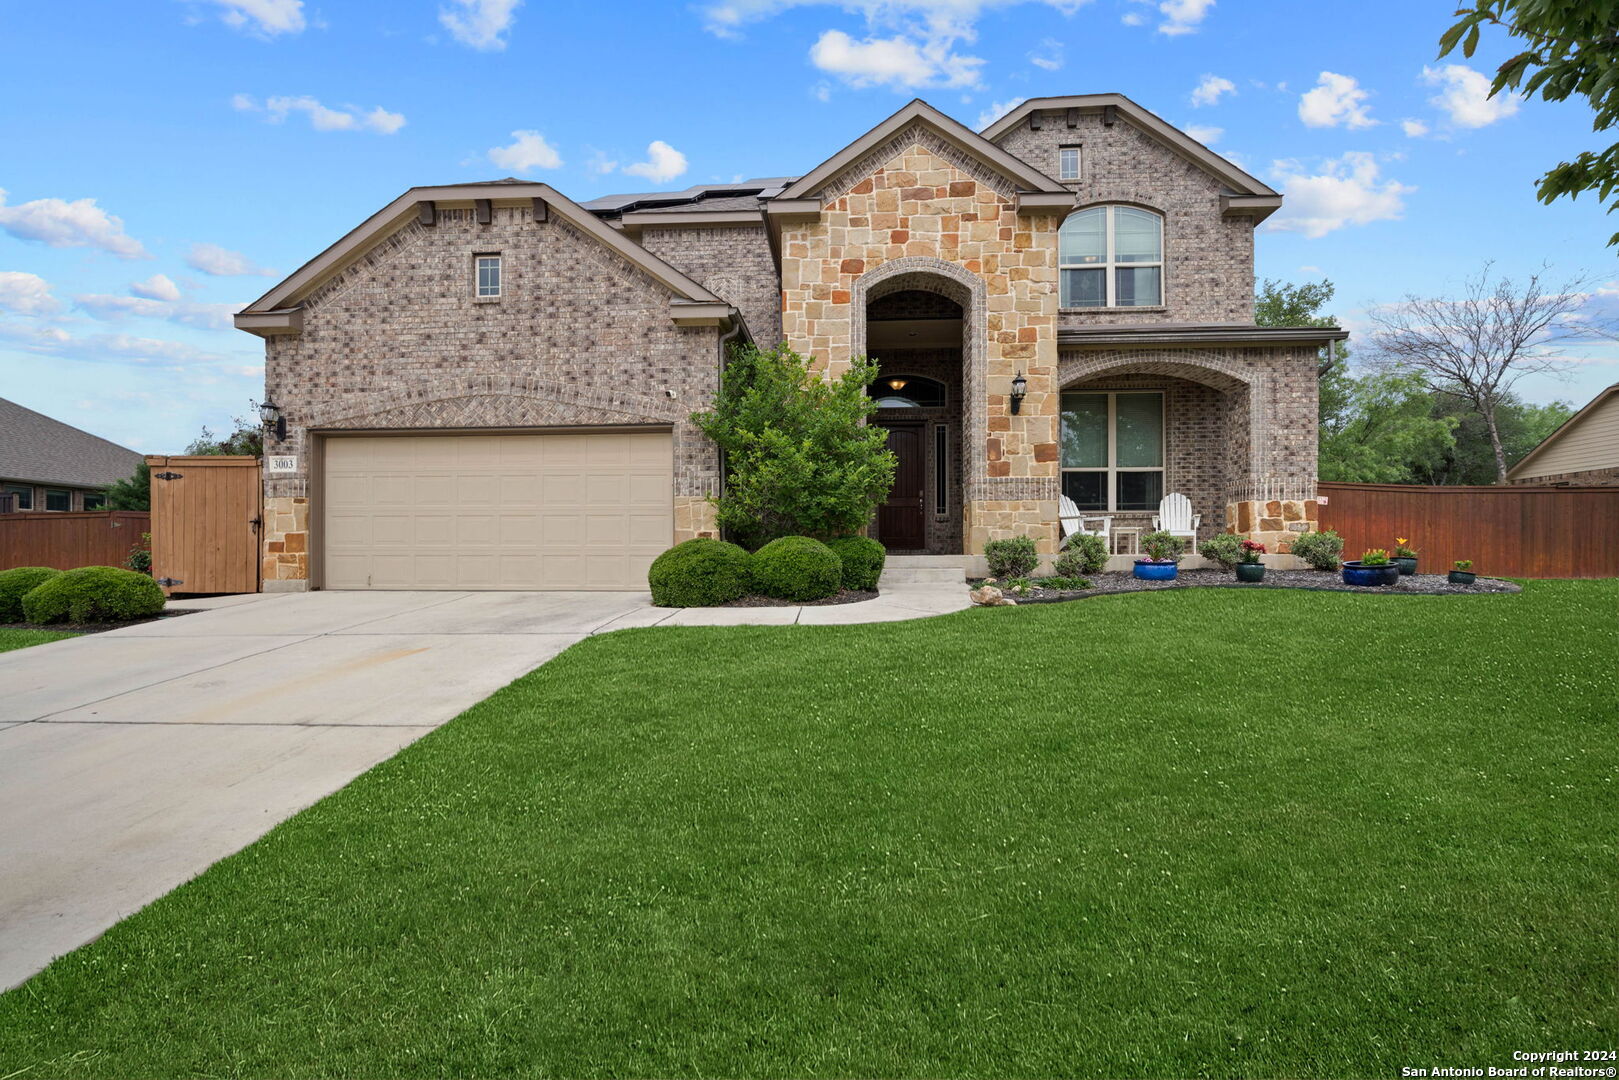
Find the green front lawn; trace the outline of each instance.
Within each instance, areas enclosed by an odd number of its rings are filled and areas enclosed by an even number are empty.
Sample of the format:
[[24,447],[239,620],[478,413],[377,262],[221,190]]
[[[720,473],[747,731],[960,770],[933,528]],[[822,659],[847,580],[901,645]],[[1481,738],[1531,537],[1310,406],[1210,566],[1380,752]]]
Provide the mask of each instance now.
[[0,999],[0,1076],[262,1076],[1399,1076],[1401,1066],[1511,1066],[1513,1050],[1607,1048],[1619,1043],[1619,685],[1619,583],[1532,583],[1521,596],[1393,597],[1278,591],[1184,590],[966,613],[913,623],[846,628],[633,629],[584,642]]
[[[78,636],[72,633],[45,630],[0,628],[0,653]],[[3,690],[0,690],[0,697],[3,697]],[[5,1074],[0,1074],[1,1079]]]

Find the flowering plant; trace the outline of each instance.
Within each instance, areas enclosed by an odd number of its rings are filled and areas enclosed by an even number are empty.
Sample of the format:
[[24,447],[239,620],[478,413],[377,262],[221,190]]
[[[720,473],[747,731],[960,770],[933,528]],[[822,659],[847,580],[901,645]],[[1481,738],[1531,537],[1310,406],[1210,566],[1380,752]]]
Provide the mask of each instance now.
[[1156,563],[1173,563],[1178,564],[1184,550],[1185,541],[1161,529],[1147,534],[1140,539],[1141,548],[1146,554],[1146,559],[1136,560]]
[[1418,558],[1418,551],[1409,547],[1409,538],[1397,538],[1394,553],[1394,558]]
[[1386,549],[1368,549],[1363,555],[1360,561],[1363,566],[1378,566],[1389,565],[1390,557]]
[[1265,545],[1245,538],[1241,544],[1240,561],[1244,564],[1260,564],[1261,558],[1267,551]]

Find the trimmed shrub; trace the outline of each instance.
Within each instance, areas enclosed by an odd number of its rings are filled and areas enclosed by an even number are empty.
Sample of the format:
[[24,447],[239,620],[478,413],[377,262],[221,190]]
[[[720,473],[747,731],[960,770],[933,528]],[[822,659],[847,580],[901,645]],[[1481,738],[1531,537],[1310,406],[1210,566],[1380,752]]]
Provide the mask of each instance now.
[[753,557],[754,579],[759,590],[767,596],[797,602],[813,601],[833,595],[841,587],[843,570],[839,556],[823,543],[808,537],[792,536],[777,538],[758,550]]
[[1141,549],[1149,559],[1156,563],[1173,562],[1178,564],[1184,553],[1186,542],[1184,538],[1175,536],[1163,529],[1145,534],[1140,540]]
[[710,538],[694,538],[668,549],[656,559],[649,570],[648,579],[654,604],[667,607],[699,607],[719,605],[746,595],[752,589],[751,556],[737,545]]
[[26,621],[42,625],[57,622],[85,623],[122,621],[150,617],[161,612],[166,601],[163,591],[152,578],[129,570],[106,566],[90,566],[63,572],[41,583],[23,597],[22,603]]
[[887,551],[882,544],[872,538],[859,536],[845,536],[828,541],[826,546],[838,556],[842,565],[842,585],[845,589],[862,591],[875,589],[883,569]]
[[1315,570],[1334,571],[1339,568],[1344,542],[1334,530],[1302,533],[1291,542],[1291,552]]
[[1106,541],[1100,536],[1088,533],[1074,533],[1067,538],[1062,551],[1056,560],[1054,568],[1057,575],[1076,578],[1102,571],[1109,556]]
[[989,541],[984,548],[990,576],[999,579],[1011,579],[1028,577],[1038,567],[1038,555],[1034,539],[1026,536]]
[[1223,569],[1232,570],[1242,559],[1242,539],[1231,532],[1216,535],[1198,545],[1198,553],[1206,559],[1219,564]]
[[20,622],[24,617],[22,601],[25,595],[39,585],[62,572],[53,568],[41,567],[17,567],[0,573],[0,623]]

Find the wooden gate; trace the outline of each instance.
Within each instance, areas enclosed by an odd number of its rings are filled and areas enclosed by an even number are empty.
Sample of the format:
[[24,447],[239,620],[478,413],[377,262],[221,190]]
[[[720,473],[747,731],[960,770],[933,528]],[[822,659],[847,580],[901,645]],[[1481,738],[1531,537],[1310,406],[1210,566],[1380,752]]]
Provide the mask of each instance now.
[[151,470],[152,575],[171,593],[204,594],[257,592],[259,588],[259,533],[262,522],[262,492],[258,457],[199,456],[149,456],[145,459]]

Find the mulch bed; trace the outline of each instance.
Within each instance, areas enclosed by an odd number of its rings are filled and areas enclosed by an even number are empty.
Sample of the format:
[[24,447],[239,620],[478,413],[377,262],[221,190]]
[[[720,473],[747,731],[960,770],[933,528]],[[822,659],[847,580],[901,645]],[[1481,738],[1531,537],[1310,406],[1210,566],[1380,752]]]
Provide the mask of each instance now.
[[[1238,583],[1231,572],[1214,569],[1184,570],[1172,581],[1141,581],[1126,572],[1108,572],[1091,575],[1092,587],[1084,590],[1052,590],[1038,587],[1023,595],[1003,589],[1007,596],[1020,604],[1058,602],[1102,595],[1181,588],[1216,587],[1257,590],[1284,588],[1389,595],[1452,595],[1518,593],[1522,586],[1502,579],[1480,577],[1471,585],[1450,584],[1445,575],[1416,574],[1400,577],[1397,585],[1384,587],[1361,587],[1345,585],[1338,573],[1308,570],[1281,570],[1269,568],[1262,583]],[[974,587],[982,583],[980,579],[972,582]]]
[[81,634],[99,633],[197,613],[198,609],[177,609],[164,611],[158,615],[146,618],[114,622],[101,622],[81,624],[73,623],[57,623],[45,625],[22,623],[14,623],[0,624],[0,629],[43,630]]
[[717,606],[724,607],[766,607],[789,606],[829,606],[854,603],[875,599],[879,594],[877,590],[841,590],[834,595],[818,600],[801,602],[785,600],[759,595],[746,596]]

